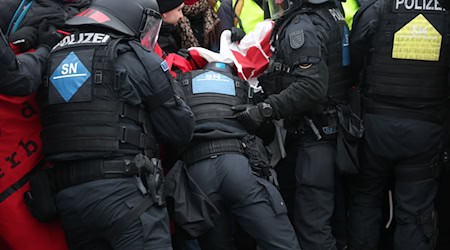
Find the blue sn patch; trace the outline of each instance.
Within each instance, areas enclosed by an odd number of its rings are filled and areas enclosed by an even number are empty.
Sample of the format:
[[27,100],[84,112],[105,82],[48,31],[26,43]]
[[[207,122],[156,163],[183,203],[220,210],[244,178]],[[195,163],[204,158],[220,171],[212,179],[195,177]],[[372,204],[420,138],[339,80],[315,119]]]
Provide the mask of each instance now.
[[197,76],[192,80],[192,88],[193,94],[208,93],[213,93],[229,95],[234,96],[236,95],[235,86],[233,79],[219,73],[210,71]]
[[166,61],[164,61],[160,63],[160,66],[164,72],[168,71],[169,67]]
[[68,102],[78,90],[86,81],[90,76],[91,74],[75,54],[74,52],[70,52],[68,55],[55,70],[51,76],[50,81],[56,89],[66,102]]

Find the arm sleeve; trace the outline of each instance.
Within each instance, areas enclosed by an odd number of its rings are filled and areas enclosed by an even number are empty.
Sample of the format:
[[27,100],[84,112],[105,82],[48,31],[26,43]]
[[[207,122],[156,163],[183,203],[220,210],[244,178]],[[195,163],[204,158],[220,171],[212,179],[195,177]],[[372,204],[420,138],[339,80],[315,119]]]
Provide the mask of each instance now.
[[[278,94],[269,96],[266,102],[270,103],[274,110],[274,117],[279,118],[285,118],[289,116],[301,114],[306,112],[325,99],[328,86],[328,69],[325,58],[327,53],[324,46],[327,37],[326,32],[316,28],[308,16],[304,16],[295,24],[289,24],[279,44],[280,48],[283,52],[283,56],[292,68],[290,75],[293,81],[288,87]],[[303,45],[297,49],[298,45],[303,40]],[[302,39],[299,34],[304,34]]]
[[[14,56],[13,59],[0,65],[0,93],[3,94],[15,96],[25,96],[30,94],[38,88],[42,82],[42,75],[45,69],[47,58],[49,53],[48,49],[44,47],[40,47],[34,52],[22,54],[18,56]],[[4,59],[6,54],[11,49],[8,47],[1,53],[0,58]]]
[[[354,18],[352,29],[350,36],[350,48],[351,60],[354,73],[359,75],[362,69],[365,64],[365,59],[370,51],[372,44],[372,38],[374,34],[375,34],[379,24],[383,1],[379,0],[370,3],[361,7],[356,14]],[[355,76],[356,80],[359,81],[358,77]]]
[[120,64],[128,71],[127,79],[138,92],[146,108],[149,112],[150,118],[154,133],[159,143],[181,145],[189,143],[192,138],[194,127],[194,120],[192,112],[182,99],[173,88],[170,74],[163,70],[164,66],[162,61],[155,53],[150,53],[143,58],[148,61],[144,67],[140,61],[134,56],[129,57]]
[[221,3],[220,7],[218,11],[218,15],[220,20],[221,20],[221,27],[222,31],[224,30],[231,29],[233,26],[234,28],[234,15],[233,13],[234,11],[232,7],[232,0],[222,0]]

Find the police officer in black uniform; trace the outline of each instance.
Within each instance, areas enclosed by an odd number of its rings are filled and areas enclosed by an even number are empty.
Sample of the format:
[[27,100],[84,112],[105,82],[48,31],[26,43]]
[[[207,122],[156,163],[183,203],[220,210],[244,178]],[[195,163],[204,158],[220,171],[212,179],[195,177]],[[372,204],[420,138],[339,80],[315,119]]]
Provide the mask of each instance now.
[[79,28],[79,32],[66,37],[55,46],[50,54],[46,82],[41,90],[43,151],[48,160],[54,163],[57,194],[56,205],[66,232],[70,249],[172,249],[167,211],[164,205],[164,188],[162,168],[159,163],[158,143],[185,144],[191,140],[193,128],[193,114],[173,88],[167,64],[149,49],[142,46],[141,42],[150,47],[155,44],[161,21],[156,0],[98,0],[88,9],[65,22],[72,27]]
[[450,19],[447,10],[443,9],[436,0],[418,1],[381,0],[373,1],[361,8],[354,19],[351,41],[353,65],[361,67],[354,73],[359,73],[364,96],[365,137],[362,147],[362,167],[359,175],[353,179],[352,186],[353,194],[350,218],[351,249],[378,249],[382,201],[384,190],[390,177],[394,180],[393,196],[395,225],[394,242],[395,249],[433,249],[436,236],[436,214],[434,204],[438,186],[437,182],[438,170],[444,135],[443,123],[447,107],[449,75],[449,38]]
[[[337,249],[330,222],[334,208],[336,177],[334,154],[335,156],[337,126],[336,105],[346,103],[348,90],[350,86],[348,43],[348,30],[341,12],[334,1],[311,0],[306,2],[294,1],[290,5],[286,2],[282,4],[277,1],[268,1],[272,18],[277,18],[272,38],[273,54],[268,70],[258,79],[267,97],[264,101],[241,112],[237,117],[247,128],[255,129],[269,119],[284,119],[284,125],[288,130],[287,141],[287,152],[297,151],[295,171],[296,183],[294,214],[294,225],[301,247],[308,250],[321,249]],[[283,186],[283,178],[279,184]]]
[[180,74],[180,81],[183,86],[187,103],[191,108],[195,117],[195,126],[194,139],[181,156],[188,167],[188,173],[219,210],[221,214],[215,221],[215,226],[198,239],[202,249],[237,249],[232,237],[237,223],[249,234],[254,238],[262,249],[300,249],[294,230],[288,219],[286,207],[282,198],[276,187],[267,180],[274,176],[271,172],[267,157],[259,146],[263,146],[257,138],[248,134],[245,128],[234,118],[235,112],[231,110],[231,106],[249,103],[249,87],[248,83],[239,79],[231,67],[223,63],[213,62],[206,65],[205,69]]

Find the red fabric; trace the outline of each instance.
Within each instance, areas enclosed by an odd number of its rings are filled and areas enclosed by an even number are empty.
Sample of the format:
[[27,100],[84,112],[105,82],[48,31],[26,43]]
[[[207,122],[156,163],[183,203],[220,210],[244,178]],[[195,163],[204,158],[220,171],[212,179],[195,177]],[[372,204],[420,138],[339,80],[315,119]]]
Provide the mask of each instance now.
[[0,241],[0,249],[5,250],[67,250],[64,233],[61,225],[59,221],[55,221],[50,223],[41,223],[38,221],[31,215],[23,201],[23,195],[25,191],[29,190],[29,184],[27,184],[15,192],[0,204],[0,234],[2,239]]
[[168,54],[165,59],[169,67],[171,75],[176,78],[176,73],[173,69],[175,68],[181,70],[181,72],[189,72],[196,69],[203,68],[207,63],[207,61],[199,55],[199,53],[195,50],[189,50],[190,56],[189,60],[177,54],[173,53]]
[[238,64],[239,72],[239,77],[246,80],[250,78],[258,77],[268,67],[269,61],[267,57],[271,57],[270,42],[271,32],[269,32],[259,41],[255,41],[254,46],[248,47],[246,51],[242,51],[236,50],[230,47],[231,52],[235,58],[235,64]]
[[208,62],[201,56],[200,55],[198,51],[194,50],[190,50],[189,52],[191,57],[191,64],[195,65],[194,68],[195,69],[201,69],[205,67]]
[[41,142],[39,134],[41,130],[40,119],[36,102],[34,96],[22,97],[12,97],[0,95],[0,160],[0,193],[8,188],[15,183],[31,170],[41,158]]
[[17,54],[21,53],[20,48],[17,46],[11,43],[9,43],[10,48],[12,49],[15,54]]
[[[39,110],[34,95],[23,97],[16,97],[0,95],[0,193],[2,193],[29,173],[38,163],[42,159],[41,148],[42,144],[40,138],[41,127]],[[23,197],[24,193],[30,189],[28,181],[27,183],[14,192],[4,200],[0,202],[0,249],[5,250],[68,250],[63,229],[59,221],[55,221],[50,223],[42,223],[33,217],[26,206]],[[16,46],[10,46],[18,55],[20,52]],[[33,49],[27,52],[33,52]]]
[[184,1],[185,5],[192,5],[198,2],[200,0],[186,0]]
[[164,53],[162,49],[159,45],[160,44],[156,43],[154,50],[155,53],[159,56],[164,59]]
[[182,71],[183,72],[187,72],[192,70],[192,67],[188,60],[185,59],[185,58],[173,53],[169,53],[165,59],[167,63],[170,70],[171,75],[175,78],[176,77],[176,73],[173,71],[173,67],[175,67]]
[[[237,51],[231,50],[236,59],[240,64],[242,68],[242,72],[239,72],[239,76],[243,79],[259,76],[268,66],[268,61],[264,54],[262,54],[259,48],[255,47],[249,47],[245,56]],[[265,54],[271,56],[270,45],[270,35],[272,34],[268,34],[260,43]]]
[[[34,95],[23,97],[11,97],[0,94],[0,193],[3,192],[32,170],[42,157],[41,152],[41,145],[40,134],[41,128],[38,108]],[[32,216],[26,207],[23,198],[24,191],[30,190],[28,183],[8,197],[7,199],[0,203],[0,249],[11,250],[63,250],[67,249],[63,230],[59,222],[47,223],[40,223]]]

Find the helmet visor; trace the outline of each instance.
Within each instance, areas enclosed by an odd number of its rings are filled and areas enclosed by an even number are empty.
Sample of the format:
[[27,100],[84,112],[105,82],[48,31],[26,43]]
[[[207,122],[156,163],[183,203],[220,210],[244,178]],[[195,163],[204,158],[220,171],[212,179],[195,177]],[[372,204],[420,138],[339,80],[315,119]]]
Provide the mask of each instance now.
[[147,18],[146,18],[144,27],[141,32],[140,38],[142,45],[143,45],[148,48],[153,50],[156,44],[158,37],[162,21],[160,14],[156,12],[152,11],[151,10],[148,14],[147,12]]
[[284,13],[288,8],[289,7],[288,0],[268,0],[268,4],[269,8],[270,16],[272,20],[275,20],[282,16]]

